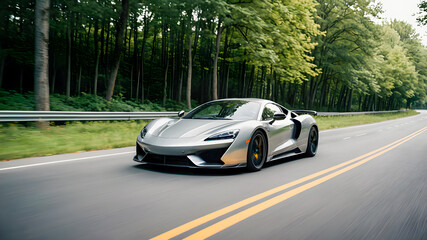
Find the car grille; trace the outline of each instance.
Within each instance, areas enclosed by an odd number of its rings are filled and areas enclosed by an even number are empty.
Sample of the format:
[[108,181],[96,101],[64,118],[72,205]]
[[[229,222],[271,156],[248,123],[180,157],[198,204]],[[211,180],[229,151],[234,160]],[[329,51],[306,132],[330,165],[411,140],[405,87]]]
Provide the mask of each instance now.
[[220,160],[228,148],[221,148],[219,149],[215,149],[202,151],[198,153],[196,153],[196,155],[203,159],[206,162],[212,164],[223,164],[225,163]]
[[187,166],[196,166],[185,156],[175,156],[161,155],[150,153],[148,153],[143,160],[145,162],[155,164],[168,165]]
[[[186,156],[176,156],[156,154],[149,152],[147,153],[143,151],[139,145],[137,145],[136,150],[137,154],[143,162],[154,164],[164,165],[185,166],[195,166],[190,159]],[[196,153],[195,154],[205,161],[208,164],[215,164],[222,165],[225,163],[220,160],[228,148],[221,148],[219,149],[204,150]]]

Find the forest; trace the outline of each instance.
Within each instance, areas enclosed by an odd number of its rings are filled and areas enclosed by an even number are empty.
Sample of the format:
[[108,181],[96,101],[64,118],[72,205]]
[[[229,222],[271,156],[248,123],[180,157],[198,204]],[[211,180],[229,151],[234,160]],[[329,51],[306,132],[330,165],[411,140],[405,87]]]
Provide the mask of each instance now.
[[[201,103],[215,99],[233,97],[249,97],[270,99],[291,108],[300,108],[327,111],[361,111],[427,107],[427,50],[411,25],[401,21],[377,21],[382,10],[381,5],[371,0],[123,0],[42,0],[48,4],[42,12],[47,13],[48,29],[47,75],[49,93],[72,97],[88,94],[101,96],[109,101],[118,98],[143,104],[148,101],[165,105],[167,101],[183,102],[189,109],[193,100]],[[4,0],[0,12],[0,89],[23,94],[36,91],[39,83],[35,80],[36,3],[42,1],[14,0]],[[427,24],[424,16],[420,16],[420,24]],[[427,10],[424,2],[419,11]]]

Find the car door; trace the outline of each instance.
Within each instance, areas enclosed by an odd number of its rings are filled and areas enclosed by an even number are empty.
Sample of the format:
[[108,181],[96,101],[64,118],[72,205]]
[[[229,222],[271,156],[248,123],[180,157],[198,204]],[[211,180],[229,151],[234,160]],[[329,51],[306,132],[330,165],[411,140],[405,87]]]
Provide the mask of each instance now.
[[262,119],[266,124],[266,128],[269,133],[269,147],[272,155],[277,155],[287,151],[291,149],[293,144],[288,141],[291,140],[292,132],[294,125],[289,116],[282,120],[273,120],[273,116],[277,113],[281,113],[285,114],[281,107],[273,103],[269,103],[264,107],[262,115]]

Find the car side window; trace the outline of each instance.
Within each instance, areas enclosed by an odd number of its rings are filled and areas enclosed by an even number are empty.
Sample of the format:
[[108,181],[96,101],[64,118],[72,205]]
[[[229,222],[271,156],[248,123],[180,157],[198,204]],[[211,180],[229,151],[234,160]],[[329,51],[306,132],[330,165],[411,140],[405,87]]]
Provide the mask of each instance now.
[[264,109],[262,115],[262,120],[269,120],[273,119],[274,114],[279,113],[283,113],[282,109],[277,106],[273,104],[267,104]]

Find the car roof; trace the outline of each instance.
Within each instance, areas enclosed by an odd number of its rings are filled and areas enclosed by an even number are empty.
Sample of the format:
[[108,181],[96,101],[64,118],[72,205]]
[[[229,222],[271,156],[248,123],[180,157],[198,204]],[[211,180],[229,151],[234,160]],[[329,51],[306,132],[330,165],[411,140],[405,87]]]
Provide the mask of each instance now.
[[209,102],[223,101],[234,100],[243,100],[251,102],[255,102],[259,103],[263,106],[264,106],[269,103],[272,103],[278,105],[284,109],[286,111],[288,111],[293,112],[282,105],[270,100],[257,98],[224,98],[226,99],[221,99],[210,101]]
[[254,98],[224,98],[226,99],[221,99],[210,101],[209,102],[221,101],[238,100],[243,100],[251,102],[266,103],[274,103],[273,101],[264,99]]

